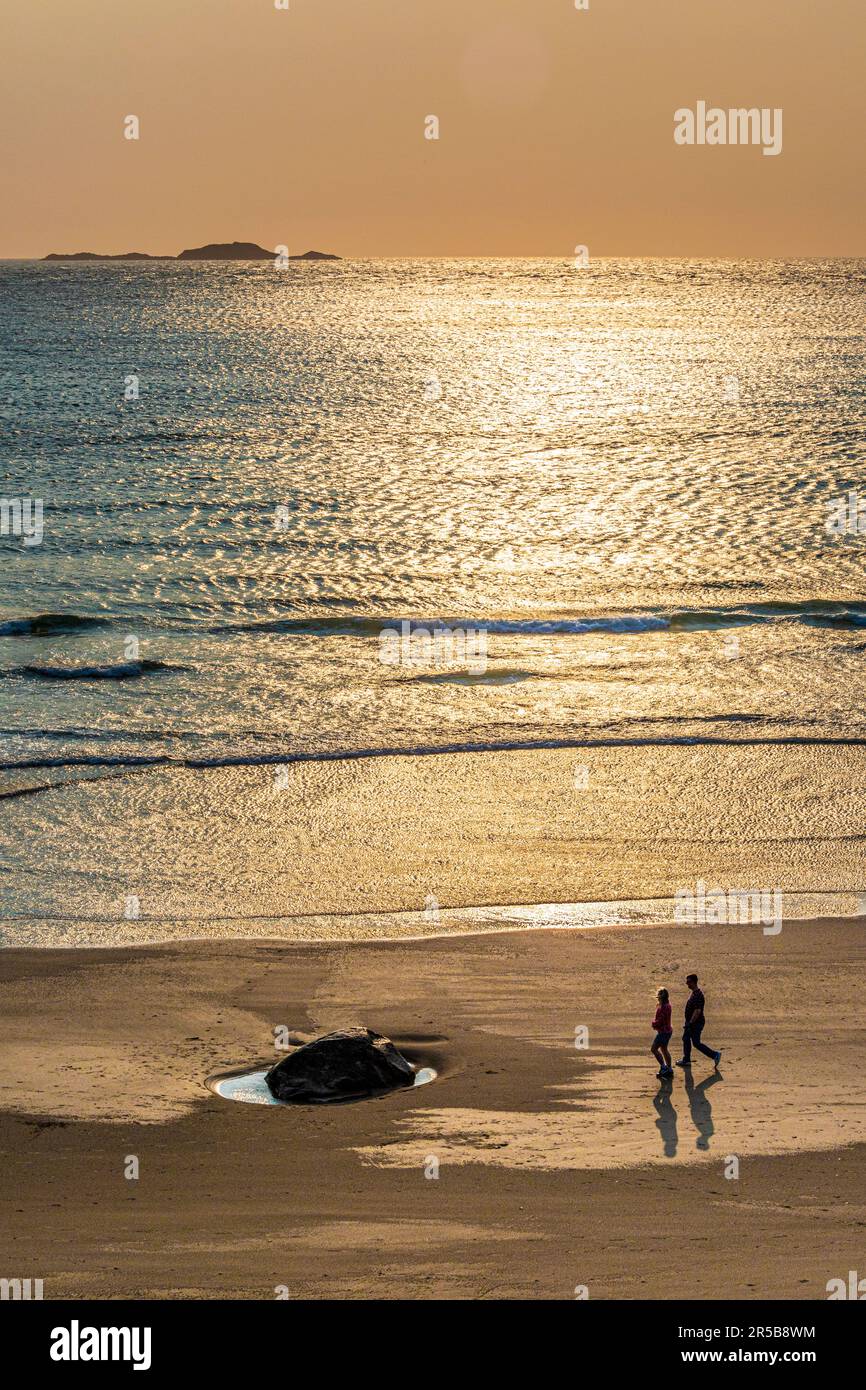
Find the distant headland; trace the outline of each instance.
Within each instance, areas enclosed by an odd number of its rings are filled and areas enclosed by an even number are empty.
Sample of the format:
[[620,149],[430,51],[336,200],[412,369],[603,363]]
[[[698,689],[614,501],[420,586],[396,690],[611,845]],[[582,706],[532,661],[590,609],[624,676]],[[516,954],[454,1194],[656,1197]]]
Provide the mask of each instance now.
[[[183,250],[178,256],[156,256],[141,252],[131,252],[109,255],[87,251],[71,253],[50,253],[41,259],[48,261],[186,261],[192,260],[219,261],[275,261],[279,255],[254,243],[244,242],[213,243],[200,247]],[[293,261],[312,261],[339,260],[340,256],[311,249],[305,253],[286,256],[285,259]]]

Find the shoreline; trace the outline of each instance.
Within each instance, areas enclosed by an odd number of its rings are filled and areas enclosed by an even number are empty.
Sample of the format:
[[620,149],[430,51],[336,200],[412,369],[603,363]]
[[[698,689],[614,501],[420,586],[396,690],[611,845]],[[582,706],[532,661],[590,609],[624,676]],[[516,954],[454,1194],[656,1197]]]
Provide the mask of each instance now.
[[[778,938],[733,926],[515,930],[453,938],[321,945],[252,939],[107,948],[13,948],[0,953],[4,1074],[0,1084],[0,1144],[7,1172],[2,1260],[45,1279],[45,1298],[272,1298],[275,1285],[288,1284],[293,1297],[572,1298],[575,1283],[588,1284],[591,1297],[825,1298],[826,1281],[858,1266],[866,1217],[862,1188],[866,1117],[855,1086],[864,1037],[856,996],[866,952],[862,920],[822,919],[785,926]],[[371,1026],[438,1069],[436,1082],[373,1101],[334,1107],[266,1107],[223,1100],[206,1086],[213,1074],[273,1063],[275,1027],[286,1027],[292,1044],[352,1022]],[[680,1015],[685,969],[698,969],[708,996],[708,1039],[725,1050],[720,1076],[698,1057],[692,1078],[660,1086],[649,1050],[652,993],[665,982]],[[646,1262],[661,1238],[671,1270],[690,1268],[688,1289],[659,1289]],[[725,1162],[738,1155],[740,1179],[725,1181]],[[123,1178],[129,1155],[140,1161],[138,1180]],[[589,1028],[589,1048],[575,1048],[576,1028]],[[435,1157],[438,1181],[424,1176]]]
[[[515,922],[405,935],[294,937],[255,931],[246,934],[229,931],[218,935],[169,936],[110,943],[47,943],[43,945],[5,941],[0,948],[4,953],[17,952],[38,955],[52,952],[75,953],[147,951],[153,947],[264,944],[281,948],[354,947],[370,946],[379,948],[510,935],[520,936],[551,932],[639,931],[664,929],[690,931],[722,926],[747,931],[764,931],[760,922],[680,923],[667,917],[658,919],[549,922],[521,925]],[[555,904],[482,904],[477,906],[439,909],[442,916],[460,916],[484,912],[510,914],[601,909],[611,905],[604,903],[569,903]],[[278,918],[268,916],[239,919],[250,924],[262,921],[306,922],[326,918],[347,922],[413,918],[424,914],[405,911],[377,913],[318,913]],[[866,925],[866,913],[840,912],[781,918],[782,927],[802,926],[861,921]],[[850,890],[825,890],[788,896],[849,898],[857,896]],[[34,916],[4,920],[35,922],[54,920]],[[210,925],[218,926],[233,919],[219,918]]]
[[848,750],[788,749],[784,754],[693,746],[685,749],[586,750],[578,758],[563,750],[295,764],[277,776],[266,768],[174,769],[151,779],[99,778],[2,803],[9,846],[3,885],[6,939],[31,946],[140,944],[153,939],[265,938],[320,941],[399,936],[404,939],[496,929],[673,919],[682,894],[717,885],[721,891],[781,895],[781,917],[789,921],[857,911],[863,875],[863,840],[851,831],[861,813],[862,755]]

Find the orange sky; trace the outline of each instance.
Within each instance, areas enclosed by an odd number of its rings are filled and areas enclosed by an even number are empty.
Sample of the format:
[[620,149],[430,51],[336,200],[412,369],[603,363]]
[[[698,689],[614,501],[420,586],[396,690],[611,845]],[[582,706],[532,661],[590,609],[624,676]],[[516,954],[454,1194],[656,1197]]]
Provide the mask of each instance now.
[[[596,255],[862,255],[866,250],[866,184],[863,149],[866,0],[593,0],[585,13],[570,0],[291,0],[288,12],[275,10],[273,0],[0,0],[0,132],[3,186],[0,257],[23,257],[80,249],[173,253],[210,240],[252,240],[298,252],[313,246],[348,256],[571,255],[580,243]],[[674,110],[700,101],[719,106],[783,107],[784,152],[774,159],[751,147],[679,147],[673,142]],[[130,113],[141,119],[140,141],[123,139],[123,119]],[[439,142],[424,139],[424,117],[434,113],[441,122]]]

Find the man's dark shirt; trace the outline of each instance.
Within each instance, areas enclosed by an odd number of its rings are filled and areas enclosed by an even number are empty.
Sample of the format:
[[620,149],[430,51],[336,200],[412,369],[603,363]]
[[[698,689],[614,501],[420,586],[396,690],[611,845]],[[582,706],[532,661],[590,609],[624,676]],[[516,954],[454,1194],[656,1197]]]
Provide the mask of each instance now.
[[695,988],[687,1000],[685,1006],[685,1022],[689,1023],[694,1015],[702,1015],[705,1001],[703,992],[698,988]]

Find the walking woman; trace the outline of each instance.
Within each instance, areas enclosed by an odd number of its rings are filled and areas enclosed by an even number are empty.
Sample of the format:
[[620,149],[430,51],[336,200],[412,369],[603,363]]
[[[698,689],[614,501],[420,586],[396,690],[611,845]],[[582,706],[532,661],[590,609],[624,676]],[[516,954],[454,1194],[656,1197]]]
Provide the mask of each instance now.
[[663,1079],[674,1076],[668,1046],[672,1033],[671,1009],[668,990],[663,988],[657,992],[657,1007],[652,1026],[657,1032],[651,1047],[651,1051],[660,1065],[658,1076]]

